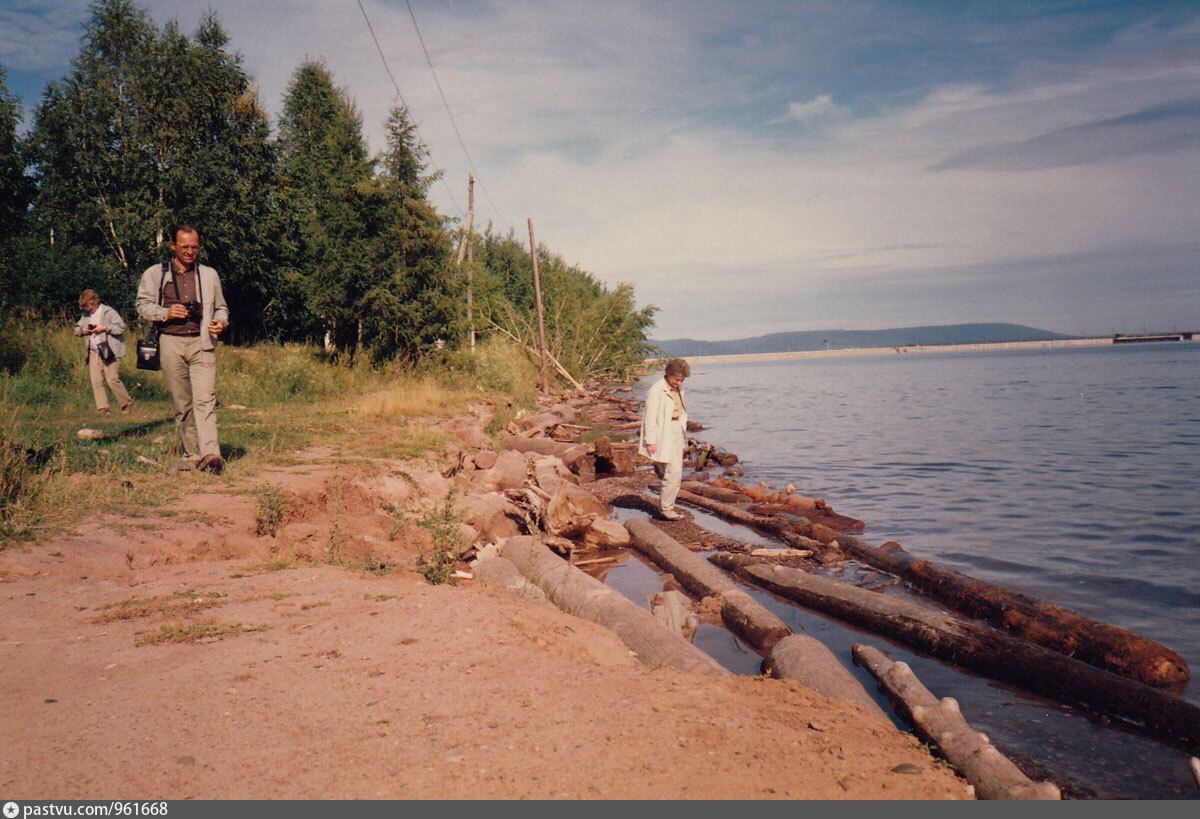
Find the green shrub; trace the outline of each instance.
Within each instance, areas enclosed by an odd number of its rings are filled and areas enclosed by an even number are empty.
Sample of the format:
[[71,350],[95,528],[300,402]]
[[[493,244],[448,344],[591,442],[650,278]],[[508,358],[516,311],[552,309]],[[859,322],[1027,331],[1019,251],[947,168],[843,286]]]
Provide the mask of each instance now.
[[276,535],[284,517],[286,503],[281,490],[277,487],[267,485],[258,490],[257,495],[256,531],[257,535]]
[[474,355],[464,349],[447,354],[441,366],[447,380],[454,386],[476,389],[512,397],[519,404],[532,406],[534,400],[538,369],[526,351],[514,343],[500,337],[488,337],[478,343]]
[[18,413],[0,404],[0,412],[5,421],[0,425],[0,549],[4,539],[25,536],[32,522],[32,506],[49,473],[54,469],[53,457],[57,449],[53,447],[34,447],[15,437]]
[[437,585],[452,582],[456,564],[465,544],[461,528],[462,514],[454,508],[454,489],[447,494],[442,510],[435,509],[417,520],[417,525],[431,533],[433,542],[432,554],[427,556],[423,552],[418,558],[417,569],[430,584]]

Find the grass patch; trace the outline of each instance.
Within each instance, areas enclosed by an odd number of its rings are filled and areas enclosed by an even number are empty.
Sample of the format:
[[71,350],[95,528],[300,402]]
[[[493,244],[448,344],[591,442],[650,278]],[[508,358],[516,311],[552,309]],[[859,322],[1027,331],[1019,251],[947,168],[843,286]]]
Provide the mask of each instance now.
[[266,535],[275,536],[283,520],[285,509],[285,501],[281,490],[274,486],[264,486],[256,492],[257,501],[256,516],[256,534],[260,536]]
[[206,624],[172,625],[161,626],[156,632],[140,635],[135,638],[135,646],[140,647],[150,645],[169,643],[184,643],[221,640],[233,635],[266,631],[271,627],[267,624],[260,624],[256,626],[246,626],[241,623],[210,623]]
[[[373,458],[408,459],[442,451],[452,441],[418,419],[463,413],[470,402],[487,401],[499,408],[503,424],[520,408],[533,406],[536,373],[523,351],[495,341],[480,344],[476,356],[455,352],[416,368],[373,367],[367,355],[350,364],[333,362],[317,349],[295,345],[261,344],[247,349],[221,345],[217,351],[218,426],[227,468],[223,475],[168,473],[167,468],[178,456],[172,407],[159,372],[137,371],[132,351],[122,360],[121,377],[136,402],[132,414],[95,414],[81,343],[69,328],[13,319],[0,343],[0,547],[70,528],[97,512],[152,519],[170,512],[163,507],[200,487],[228,486],[268,465],[294,463],[296,452],[318,443]],[[282,524],[282,499],[262,490],[250,490],[259,502],[259,527],[268,533]],[[104,439],[83,441],[75,435],[84,426],[102,431]]]
[[199,592],[190,590],[169,595],[146,598],[135,597],[103,605],[96,610],[101,612],[91,619],[95,623],[105,623],[159,616],[175,618],[189,616],[224,603],[225,594],[218,592]]

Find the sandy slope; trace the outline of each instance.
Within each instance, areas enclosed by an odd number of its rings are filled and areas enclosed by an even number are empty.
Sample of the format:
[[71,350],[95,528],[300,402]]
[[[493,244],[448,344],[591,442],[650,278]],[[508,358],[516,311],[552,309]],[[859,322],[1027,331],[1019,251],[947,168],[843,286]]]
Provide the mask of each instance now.
[[[410,569],[420,544],[411,528],[391,540],[392,520],[378,509],[401,482],[386,478],[402,469],[427,491],[402,498],[412,509],[429,508],[443,488],[436,473],[415,463],[349,468],[319,450],[301,464],[240,480],[235,466],[225,477],[185,476],[194,486],[170,516],[138,521],[98,517],[72,534],[0,552],[0,794],[12,799],[85,798],[965,798],[967,786],[912,738],[864,713],[787,682],[746,678],[714,679],[643,666],[604,628],[468,581],[456,586],[431,586]],[[256,537],[254,502],[244,491],[265,481],[282,486],[290,499],[288,524],[277,537]],[[384,554],[403,569],[383,576],[323,564],[334,545],[345,560]],[[205,623],[223,634],[184,642],[151,642],[165,626],[192,635]],[[269,570],[269,561],[299,556],[292,568]]]

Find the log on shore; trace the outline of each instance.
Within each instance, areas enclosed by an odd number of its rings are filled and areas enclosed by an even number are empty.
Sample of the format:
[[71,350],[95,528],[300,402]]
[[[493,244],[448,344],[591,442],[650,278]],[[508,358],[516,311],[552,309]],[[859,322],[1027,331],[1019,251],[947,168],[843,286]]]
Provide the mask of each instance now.
[[843,551],[864,562],[900,577],[918,589],[969,616],[998,622],[1005,630],[1076,659],[1150,685],[1165,686],[1185,681],[1191,676],[1186,661],[1177,653],[1150,639],[1124,629],[1090,619],[1073,611],[982,581],[932,562],[915,558],[898,544],[890,542],[878,547],[852,537],[842,536],[837,539]]
[[782,516],[768,517],[754,514],[741,507],[708,498],[681,488],[678,494],[678,500],[709,510],[730,521],[744,525],[766,533],[782,537],[785,532],[806,535],[803,525],[791,522]]
[[558,607],[571,614],[603,625],[615,632],[644,664],[652,666],[665,665],[684,670],[725,677],[730,673],[709,656],[677,634],[672,633],[662,626],[649,611],[640,607],[616,591],[565,562],[532,537],[523,536],[508,539],[501,547],[501,556],[511,561],[527,578],[541,589]]
[[715,554],[710,561],[776,593],[833,616],[888,637],[959,666],[1061,702],[1083,706],[1095,712],[1119,718],[1163,740],[1190,749],[1200,749],[1200,707],[1152,687],[1090,665],[952,613],[932,609],[912,601],[867,591],[793,568],[764,563],[745,555]]
[[764,664],[766,672],[779,679],[794,680],[827,697],[852,703],[890,723],[889,718],[855,677],[822,642],[808,635],[794,634],[779,641],[774,647]]
[[728,627],[757,649],[767,652],[781,639],[793,633],[785,623],[759,603],[726,574],[646,520],[634,518],[625,523],[634,546],[658,565],[673,575],[685,589],[698,598],[713,597],[720,601],[722,619]]
[[531,452],[539,454],[559,457],[571,472],[579,476],[581,481],[586,483],[595,480],[595,460],[591,445],[586,444],[562,442],[540,437],[530,438],[509,435],[502,439],[501,444],[503,448],[525,453]]
[[945,759],[972,785],[978,798],[988,800],[1061,800],[1059,787],[1047,782],[1034,783],[1019,768],[992,745],[986,736],[973,730],[962,715],[957,702],[951,698],[937,699],[920,681],[906,663],[892,661],[881,651],[871,646],[856,643],[852,648],[856,662],[868,669],[878,681],[879,688],[887,694],[921,738],[936,745]]

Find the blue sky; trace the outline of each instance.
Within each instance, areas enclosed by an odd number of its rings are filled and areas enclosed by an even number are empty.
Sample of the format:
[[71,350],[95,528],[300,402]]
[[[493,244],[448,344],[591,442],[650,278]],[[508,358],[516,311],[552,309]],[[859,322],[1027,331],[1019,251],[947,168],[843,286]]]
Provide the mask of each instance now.
[[[1010,321],[1081,335],[1200,327],[1200,7],[1194,2],[687,2],[411,0],[430,57],[482,186],[476,190],[477,219],[524,237],[531,217],[539,240],[608,283],[633,282],[640,302],[659,306],[657,337],[723,339],[790,330],[857,329],[980,321]],[[278,112],[289,76],[305,56],[323,58],[357,103],[371,147],[380,149],[383,122],[396,97],[355,0],[160,0],[145,4],[159,24],[173,18],[191,32],[205,7],[218,12],[271,114]],[[362,0],[394,75],[445,180],[431,191],[443,213],[465,208],[468,164],[442,103],[403,0]],[[0,56],[12,90],[34,105],[46,83],[68,71],[87,11],[80,0],[0,0]]]

